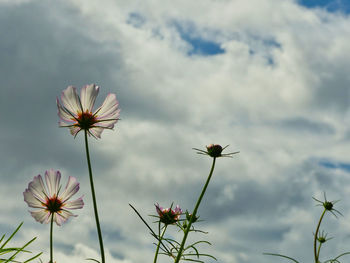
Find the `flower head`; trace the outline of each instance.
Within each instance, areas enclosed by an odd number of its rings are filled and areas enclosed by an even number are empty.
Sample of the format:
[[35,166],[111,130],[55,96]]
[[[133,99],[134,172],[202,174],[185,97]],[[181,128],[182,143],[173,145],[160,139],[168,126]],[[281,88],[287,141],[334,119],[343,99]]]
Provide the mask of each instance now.
[[94,84],[84,86],[81,90],[80,97],[77,95],[76,88],[72,86],[67,87],[61,94],[62,105],[57,97],[58,114],[61,120],[59,123],[59,127],[68,127],[72,135],[76,136],[81,130],[87,130],[89,135],[99,139],[101,134],[104,129],[113,129],[115,124],[119,119],[119,115],[118,102],[115,94],[108,94],[102,105],[93,112],[94,104],[100,88]]
[[342,215],[342,213],[335,209],[334,208],[334,204],[335,204],[340,200],[332,201],[328,201],[326,197],[326,193],[324,191],[324,197],[325,201],[323,201],[323,202],[313,197],[312,197],[315,201],[319,203],[318,206],[323,206],[325,210],[331,212],[336,218],[337,216],[335,213],[335,212],[340,215]]
[[324,243],[329,240],[333,238],[332,237],[328,238],[327,237],[327,232],[326,234],[323,230],[322,233],[321,231],[317,237],[317,239],[320,243]]
[[167,225],[176,223],[179,220],[182,213],[182,211],[178,204],[173,211],[173,209],[171,207],[169,208],[165,208],[161,207],[158,203],[154,206],[156,206],[156,210],[159,216],[160,222],[161,222]]
[[60,193],[61,187],[60,183],[61,173],[52,169],[45,172],[45,177],[46,187],[41,175],[35,176],[33,180],[28,185],[28,187],[23,194],[24,196],[24,200],[28,205],[30,207],[39,209],[34,211],[30,211],[31,215],[35,218],[35,220],[41,223],[48,223],[53,215],[53,219],[57,225],[60,225],[66,221],[70,216],[77,216],[67,210],[76,209],[80,209],[83,207],[84,203],[81,197],[73,201],[68,201],[79,189],[79,184],[75,178],[71,176],[69,178],[65,189]]
[[218,144],[209,144],[207,147],[206,145],[207,151],[201,150],[202,149],[192,148],[197,151],[198,154],[207,155],[214,158],[223,157],[232,157],[233,154],[236,154],[240,152],[233,152],[225,154],[222,154],[222,151],[228,147],[230,145],[226,145],[225,148]]

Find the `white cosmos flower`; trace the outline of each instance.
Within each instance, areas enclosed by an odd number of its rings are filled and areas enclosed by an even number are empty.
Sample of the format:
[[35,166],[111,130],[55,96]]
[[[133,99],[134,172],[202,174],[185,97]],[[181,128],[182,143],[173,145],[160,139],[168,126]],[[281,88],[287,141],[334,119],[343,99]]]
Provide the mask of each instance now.
[[53,219],[57,225],[60,225],[66,221],[70,216],[77,216],[67,210],[76,209],[80,209],[83,207],[84,203],[81,197],[73,201],[68,201],[79,189],[79,184],[75,177],[70,176],[65,189],[61,191],[60,178],[61,180],[61,173],[52,169],[45,172],[45,177],[46,187],[41,175],[35,176],[33,180],[29,183],[28,187],[23,194],[24,196],[24,200],[28,205],[30,207],[38,209],[30,212],[34,219],[41,223],[49,223],[51,219],[51,215],[53,214]]
[[104,129],[113,129],[114,125],[119,119],[119,115],[118,102],[115,94],[108,94],[102,105],[93,112],[94,104],[100,88],[94,84],[84,86],[81,90],[80,97],[77,95],[76,88],[72,86],[67,87],[61,94],[62,105],[57,97],[58,114],[61,120],[59,123],[59,127],[69,127],[72,135],[76,136],[80,130],[84,130],[88,131],[88,134],[98,139]]

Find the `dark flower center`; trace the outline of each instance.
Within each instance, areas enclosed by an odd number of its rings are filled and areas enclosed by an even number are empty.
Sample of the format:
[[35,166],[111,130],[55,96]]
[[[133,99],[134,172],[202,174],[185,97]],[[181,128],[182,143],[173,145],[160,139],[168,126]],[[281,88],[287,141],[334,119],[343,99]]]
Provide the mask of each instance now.
[[54,196],[54,197],[51,198],[46,200],[46,209],[52,213],[58,212],[58,211],[62,210],[62,203],[58,198]]
[[327,201],[323,203],[324,208],[327,210],[332,210],[333,208],[333,204],[334,203],[330,202]]
[[220,157],[223,150],[222,146],[217,144],[213,145],[215,144],[211,144],[207,146],[207,152],[209,156],[214,157]]
[[165,224],[167,225],[176,223],[179,219],[179,214],[175,213],[176,212],[171,209],[169,209],[169,211],[166,209],[162,211],[161,212],[159,215],[160,221]]
[[90,112],[86,111],[78,114],[77,122],[78,122],[77,126],[78,126],[82,129],[87,130],[91,128],[97,121],[94,115]]

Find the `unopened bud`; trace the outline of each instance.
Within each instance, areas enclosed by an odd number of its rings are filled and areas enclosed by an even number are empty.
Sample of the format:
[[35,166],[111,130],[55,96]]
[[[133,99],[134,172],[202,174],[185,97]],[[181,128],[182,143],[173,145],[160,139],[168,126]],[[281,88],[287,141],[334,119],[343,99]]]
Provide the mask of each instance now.
[[207,151],[209,156],[216,158],[216,157],[220,157],[223,150],[222,146],[218,144],[211,144],[207,146],[206,145]]

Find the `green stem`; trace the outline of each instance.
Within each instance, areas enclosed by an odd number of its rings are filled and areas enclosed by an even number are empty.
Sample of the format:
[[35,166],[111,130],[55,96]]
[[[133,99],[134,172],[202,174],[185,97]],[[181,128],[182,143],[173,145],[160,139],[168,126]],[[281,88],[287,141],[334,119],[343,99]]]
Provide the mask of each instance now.
[[194,209],[192,213],[192,215],[190,219],[187,227],[184,232],[184,236],[179,249],[176,259],[174,263],[178,263],[179,262],[182,255],[185,243],[192,224],[193,218],[195,218],[198,208],[204,195],[210,180],[214,170],[216,158],[214,156],[210,172],[206,182],[198,199]]
[[[317,226],[314,236],[314,253],[315,263],[319,263],[319,253],[320,251],[317,252],[317,239],[319,231],[320,226],[323,218],[326,212],[326,209],[324,209],[323,213],[322,213]],[[320,247],[319,248],[320,250]]]
[[317,259],[319,259],[320,250],[321,250],[322,243],[320,243],[317,250]]
[[87,130],[84,130],[85,134],[85,144],[87,160],[89,173],[90,183],[92,196],[94,211],[95,218],[99,241],[100,246],[101,256],[102,263],[105,263],[105,258],[103,245],[102,234],[100,226],[97,208],[96,198],[95,195],[93,179],[91,165],[89,151],[88,143]]
[[48,263],[53,263],[53,222],[54,214],[53,212],[51,216],[50,231],[50,262]]
[[160,234],[159,240],[155,254],[154,263],[156,263],[157,259],[160,246],[161,242],[161,240],[162,240],[166,230],[167,226],[168,225],[165,225],[161,235]]

